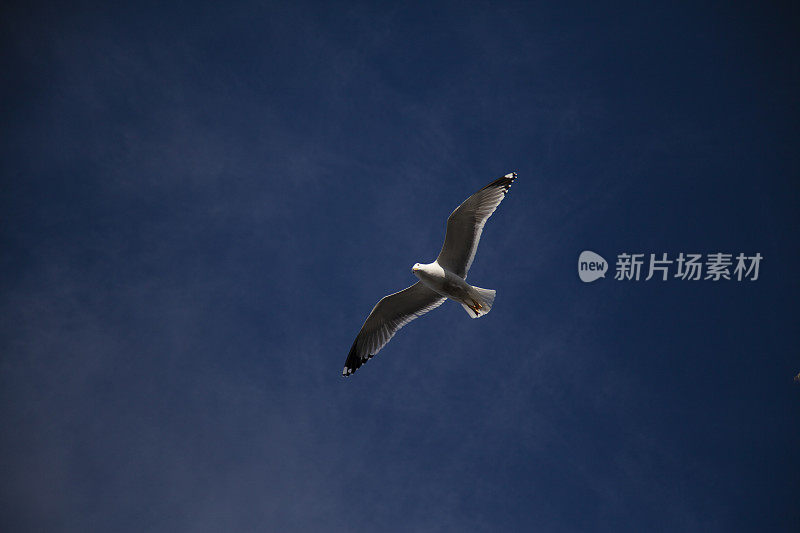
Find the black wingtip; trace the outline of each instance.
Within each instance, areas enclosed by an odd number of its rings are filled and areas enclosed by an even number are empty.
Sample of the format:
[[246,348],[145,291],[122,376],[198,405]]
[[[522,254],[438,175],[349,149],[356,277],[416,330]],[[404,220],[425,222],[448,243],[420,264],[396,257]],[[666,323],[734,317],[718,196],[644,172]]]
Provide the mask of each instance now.
[[358,353],[357,346],[358,338],[354,341],[347,358],[342,373],[342,377],[348,377],[354,374],[360,367],[371,359],[374,354],[369,354],[365,360]]
[[342,373],[343,377],[348,377],[358,369],[361,365],[361,359],[357,353],[357,338],[353,343],[353,344],[348,354]]
[[517,172],[512,172],[502,177],[497,179],[486,186],[482,190],[493,188],[501,188],[504,194],[506,194],[510,188],[511,184],[517,179]]

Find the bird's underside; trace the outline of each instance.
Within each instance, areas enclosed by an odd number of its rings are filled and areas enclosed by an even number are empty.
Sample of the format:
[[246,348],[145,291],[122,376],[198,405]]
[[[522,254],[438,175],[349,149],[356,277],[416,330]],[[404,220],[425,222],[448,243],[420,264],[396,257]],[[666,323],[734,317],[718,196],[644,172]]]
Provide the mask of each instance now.
[[500,203],[516,178],[516,173],[510,173],[494,181],[465,200],[448,218],[444,244],[435,262],[428,264],[414,264],[413,271],[420,281],[405,289],[382,298],[375,306],[366,320],[353,343],[344,366],[343,375],[349,376],[384,347],[399,329],[408,323],[439,306],[447,299],[457,301],[474,319],[483,316],[490,311],[494,300],[495,291],[469,285],[465,279],[475,256],[484,225]]

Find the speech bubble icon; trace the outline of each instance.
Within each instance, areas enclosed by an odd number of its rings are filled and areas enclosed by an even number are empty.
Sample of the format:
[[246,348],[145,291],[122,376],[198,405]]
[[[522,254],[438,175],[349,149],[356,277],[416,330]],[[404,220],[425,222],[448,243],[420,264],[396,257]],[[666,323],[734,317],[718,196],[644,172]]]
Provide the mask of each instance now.
[[578,273],[581,280],[587,283],[592,282],[604,276],[608,268],[608,264],[603,257],[596,253],[588,250],[581,252],[578,262]]

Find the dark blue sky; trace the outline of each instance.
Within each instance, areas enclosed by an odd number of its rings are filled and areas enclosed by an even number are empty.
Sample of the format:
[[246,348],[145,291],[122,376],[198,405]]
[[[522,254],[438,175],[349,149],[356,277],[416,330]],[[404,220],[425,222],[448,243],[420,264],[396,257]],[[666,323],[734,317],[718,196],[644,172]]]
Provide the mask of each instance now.
[[[800,33],[797,6],[720,3],[637,3],[453,3],[383,6],[368,4],[239,4],[232,7],[195,3],[4,7],[2,19],[2,186],[0,190],[0,527],[5,531],[797,531],[800,526],[800,413],[798,299]],[[469,281],[498,291],[492,314],[473,321],[452,301],[401,331],[372,362],[347,381],[339,375],[353,338],[377,299],[413,283],[412,264],[433,261],[443,241],[445,217],[469,194],[513,169],[520,177],[487,226]],[[577,255],[587,248],[613,261],[618,253],[761,253],[764,259],[756,282],[578,280]]]

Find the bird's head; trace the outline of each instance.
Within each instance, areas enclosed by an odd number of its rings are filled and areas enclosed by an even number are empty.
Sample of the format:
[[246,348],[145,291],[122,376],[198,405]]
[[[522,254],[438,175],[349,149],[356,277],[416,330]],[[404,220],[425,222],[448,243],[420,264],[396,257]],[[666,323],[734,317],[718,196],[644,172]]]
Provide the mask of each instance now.
[[415,263],[412,268],[412,272],[415,273],[420,270],[422,269],[422,265],[419,263]]

